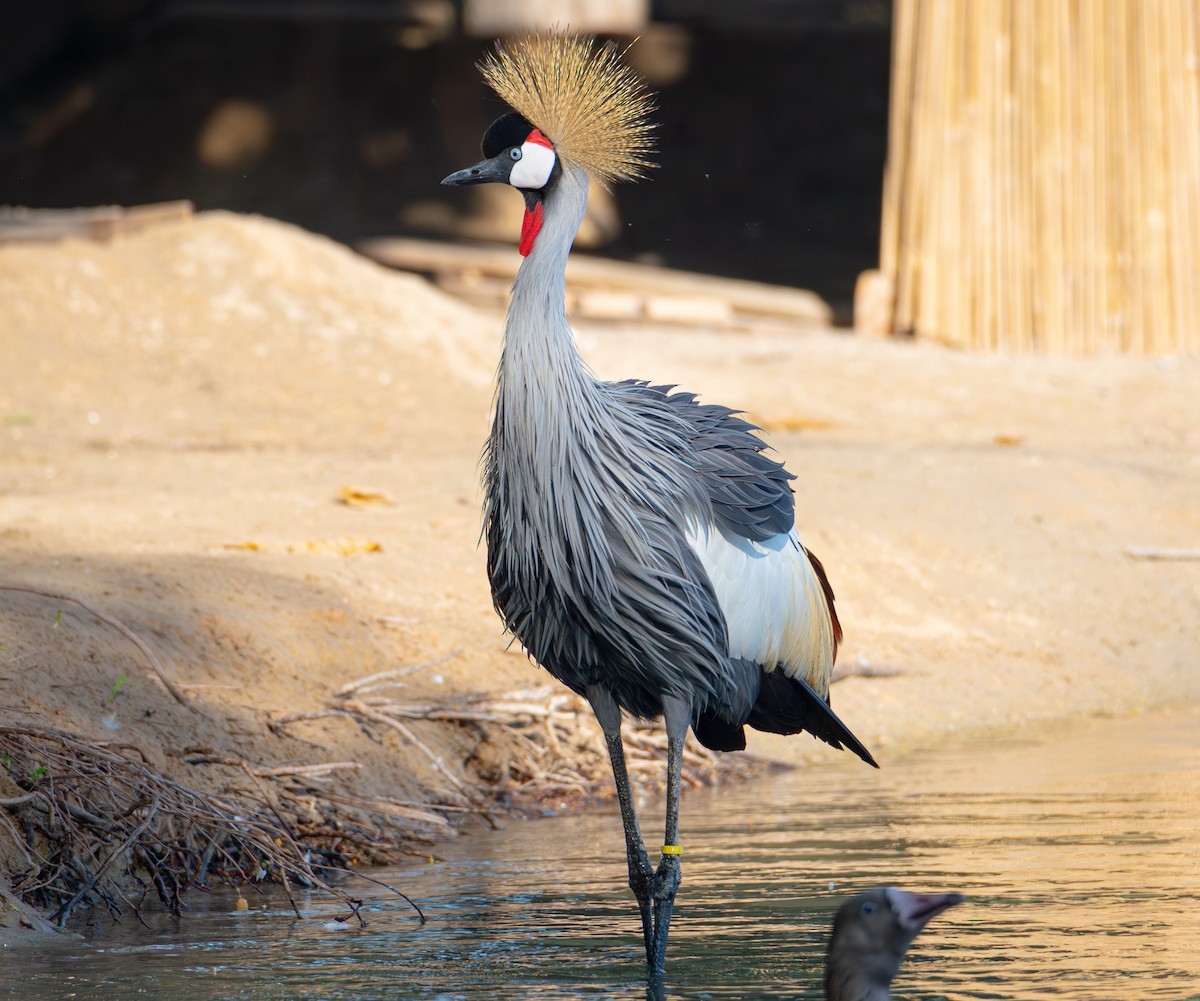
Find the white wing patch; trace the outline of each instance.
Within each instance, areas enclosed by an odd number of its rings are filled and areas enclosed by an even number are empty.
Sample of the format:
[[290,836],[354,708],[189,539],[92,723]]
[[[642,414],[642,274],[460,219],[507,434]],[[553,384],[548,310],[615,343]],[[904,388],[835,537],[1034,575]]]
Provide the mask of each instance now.
[[834,655],[833,626],[821,585],[794,529],[760,544],[715,527],[689,523],[687,541],[704,566],[725,617],[729,638],[730,656],[756,661],[769,671],[778,666],[789,676],[802,678],[821,696],[827,696]]

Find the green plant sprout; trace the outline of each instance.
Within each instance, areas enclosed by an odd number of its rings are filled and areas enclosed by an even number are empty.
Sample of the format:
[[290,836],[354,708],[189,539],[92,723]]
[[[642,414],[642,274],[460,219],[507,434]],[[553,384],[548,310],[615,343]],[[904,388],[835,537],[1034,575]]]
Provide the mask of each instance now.
[[110,704],[114,703],[118,695],[122,689],[127,679],[126,673],[121,673],[114,683],[108,700]]

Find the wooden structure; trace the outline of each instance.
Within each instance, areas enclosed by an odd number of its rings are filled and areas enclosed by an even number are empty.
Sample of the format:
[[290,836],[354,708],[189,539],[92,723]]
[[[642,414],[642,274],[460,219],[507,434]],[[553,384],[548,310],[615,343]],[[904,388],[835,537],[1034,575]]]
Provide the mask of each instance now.
[[885,179],[880,273],[861,283],[863,312],[878,326],[977,349],[1087,354],[1106,352],[1153,353],[1200,350],[1200,4],[1193,0],[991,0],[896,0],[888,161]]
[[70,237],[90,239],[100,242],[108,242],[119,236],[129,235],[158,224],[188,221],[194,214],[194,205],[188,199],[130,207],[110,206],[64,209],[35,209],[0,205],[0,242],[53,242]]
[[[667,325],[706,326],[713,329],[758,330],[775,326],[787,330],[831,324],[832,308],[813,292],[750,281],[695,274],[652,266],[573,254],[567,266],[567,303],[573,316],[599,321],[642,321]],[[440,287],[481,307],[504,308],[521,259],[511,248],[458,246],[414,239],[378,238],[358,244],[359,252],[389,267],[431,275]]]

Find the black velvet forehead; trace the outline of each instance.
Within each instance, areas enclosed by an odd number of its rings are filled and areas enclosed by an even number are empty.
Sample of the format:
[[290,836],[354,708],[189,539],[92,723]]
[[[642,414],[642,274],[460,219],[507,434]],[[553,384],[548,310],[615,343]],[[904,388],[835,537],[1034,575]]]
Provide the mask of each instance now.
[[535,128],[522,116],[515,112],[509,112],[494,121],[485,132],[482,142],[482,150],[485,157],[489,159],[514,146],[520,146]]

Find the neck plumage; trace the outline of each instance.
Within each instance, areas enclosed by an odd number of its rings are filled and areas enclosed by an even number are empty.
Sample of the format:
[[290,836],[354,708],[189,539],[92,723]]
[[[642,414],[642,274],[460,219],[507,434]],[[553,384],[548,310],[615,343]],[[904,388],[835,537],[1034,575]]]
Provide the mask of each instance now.
[[890,991],[887,985],[877,983],[864,976],[849,975],[844,977],[828,976],[826,982],[826,1001],[890,1001]]
[[899,958],[873,951],[865,951],[839,947],[840,943],[835,943],[828,956],[825,985],[827,1001],[890,1001],[890,984],[899,968]]
[[522,410],[539,420],[546,420],[550,400],[570,404],[589,392],[592,377],[579,354],[565,313],[565,268],[571,245],[586,211],[588,190],[586,173],[563,161],[561,175],[545,199],[543,223],[532,248],[522,264],[513,285],[511,302],[508,310],[497,384],[497,418],[509,423],[519,416],[514,410]]

